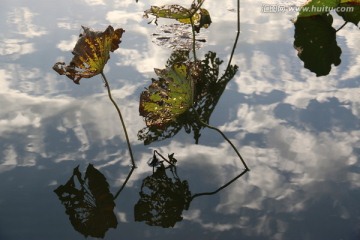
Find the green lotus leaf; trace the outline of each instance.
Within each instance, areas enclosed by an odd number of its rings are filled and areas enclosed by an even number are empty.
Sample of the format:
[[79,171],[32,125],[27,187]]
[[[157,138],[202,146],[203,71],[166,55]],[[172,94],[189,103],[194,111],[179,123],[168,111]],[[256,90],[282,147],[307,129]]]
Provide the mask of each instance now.
[[[358,25],[360,21],[360,0],[352,0],[350,1],[341,1],[343,2],[339,4],[340,9],[336,11],[338,15],[339,15],[343,18],[345,22],[350,22],[356,25]],[[352,9],[352,11],[341,11],[345,9]]]
[[340,3],[351,3],[355,5],[358,4],[360,4],[360,0],[340,0]]
[[316,15],[320,15],[324,13],[330,12],[333,9],[337,7],[340,2],[340,0],[311,0],[302,5],[298,16],[299,17],[307,17]]
[[176,63],[170,67],[163,69],[155,69],[155,72],[159,78],[158,80],[153,80],[152,84],[147,89],[141,93],[139,111],[141,116],[145,117],[145,122],[148,127],[152,127],[163,128],[171,122],[176,121],[177,117],[178,117],[189,109],[193,104],[193,80],[189,73],[190,67],[185,63]]

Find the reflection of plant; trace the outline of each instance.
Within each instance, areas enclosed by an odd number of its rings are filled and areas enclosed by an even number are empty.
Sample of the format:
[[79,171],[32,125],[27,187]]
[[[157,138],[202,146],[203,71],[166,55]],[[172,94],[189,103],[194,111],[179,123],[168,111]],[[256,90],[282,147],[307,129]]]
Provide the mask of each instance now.
[[[178,33],[173,36],[166,34],[163,36],[156,37],[157,41],[162,45],[168,42],[172,48],[177,50],[182,49],[193,49],[194,58],[196,61],[196,54],[195,49],[200,47],[200,45],[196,45],[197,41],[202,42],[206,40],[202,39],[195,39],[196,32],[199,33],[201,28],[208,28],[212,21],[209,12],[205,9],[201,7],[206,0],[193,0],[190,9],[176,4],[160,6],[151,6],[151,8],[145,11],[144,17],[148,18],[149,14],[156,17],[154,23],[155,21],[156,26],[158,18],[163,18],[174,19],[183,24],[182,25],[176,24],[170,25],[166,27],[164,32],[169,32],[168,28]],[[192,35],[191,38],[185,29],[181,27],[185,25],[191,25]],[[159,34],[153,34],[158,36]],[[162,33],[159,35],[164,35]]]
[[115,205],[113,196],[109,191],[109,185],[102,173],[95,169],[92,164],[89,164],[83,179],[78,166],[73,170],[73,174],[66,184],[58,187],[55,191],[61,203],[65,206],[66,212],[69,216],[71,223],[75,229],[86,237],[88,236],[95,237],[99,237],[103,238],[106,232],[110,228],[117,228],[117,219],[113,212]]
[[119,48],[119,43],[120,45],[122,35],[125,31],[122,28],[114,30],[112,26],[110,26],[103,32],[95,32],[86,27],[83,27],[84,32],[80,36],[79,40],[77,42],[73,51],[74,57],[68,66],[63,62],[58,62],[52,68],[61,75],[65,75],[79,85],[80,78],[90,78],[100,73],[105,83],[109,98],[115,107],[121,121],[125,135],[133,167],[136,167],[134,160],[130,143],[123,118],[120,109],[112,97],[109,84],[103,72],[104,67],[110,57],[110,51],[112,52]]
[[[149,162],[151,167],[156,169],[151,176],[146,177],[143,181],[140,193],[139,191],[140,198],[134,207],[134,211],[135,221],[141,221],[152,226],[160,226],[165,228],[174,227],[175,224],[183,219],[182,212],[189,209],[191,201],[198,197],[208,195],[214,195],[224,189],[244,175],[248,170],[246,169],[236,176],[214,191],[198,193],[192,195],[189,189],[189,185],[186,180],[182,181],[177,174],[176,160],[174,157],[174,153],[168,155],[168,159],[155,150],[152,158]],[[166,167],[164,162],[169,163]]]
[[318,76],[323,76],[330,73],[332,63],[336,66],[340,65],[341,59],[340,61],[341,50],[336,41],[336,30],[331,26],[333,18],[330,14],[328,15],[317,15],[310,18],[306,17],[298,18],[294,24],[295,28],[295,37],[294,46],[298,52],[298,56],[304,63],[304,67],[315,73]]
[[[358,25],[360,18],[360,0],[325,0],[321,1],[317,0],[310,0],[300,7],[300,11],[294,23],[295,29],[295,37],[294,46],[298,53],[299,58],[304,62],[304,67],[315,73],[318,76],[328,75],[331,69],[332,63],[336,66],[340,65],[341,59],[340,61],[341,50],[336,41],[336,32],[342,29],[349,22]],[[332,27],[333,19],[329,12],[333,9],[336,9],[336,13],[344,19],[344,24],[336,30]]]
[[[144,179],[141,187],[140,198],[134,207],[135,221],[144,221],[150,226],[173,227],[175,223],[182,220],[182,216],[181,215],[183,210],[188,208],[189,202],[190,204],[191,195],[187,181],[181,181],[177,175],[176,169],[172,163],[169,167],[172,175],[170,178],[166,173],[166,169],[163,163],[159,162],[154,173]],[[155,152],[154,157],[156,158]]]

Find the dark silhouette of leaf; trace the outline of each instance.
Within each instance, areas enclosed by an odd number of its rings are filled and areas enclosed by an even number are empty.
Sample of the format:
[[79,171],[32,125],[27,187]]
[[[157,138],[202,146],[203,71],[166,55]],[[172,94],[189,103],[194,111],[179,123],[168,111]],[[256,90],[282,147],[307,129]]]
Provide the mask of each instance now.
[[[205,59],[195,64],[193,63],[191,68],[193,81],[194,81],[194,103],[192,108],[177,117],[175,121],[170,121],[165,125],[160,128],[154,125],[152,126],[148,126],[138,132],[138,139],[144,141],[145,146],[153,142],[173,137],[175,135],[183,128],[184,128],[187,133],[193,132],[195,141],[197,144],[201,134],[201,129],[205,127],[196,120],[199,115],[201,119],[207,123],[221,96],[227,84],[234,76],[237,71],[237,66],[230,65],[223,75],[219,78],[219,67],[223,62],[218,58],[214,52],[210,52],[205,55]],[[176,51],[171,56],[167,64],[168,65],[174,64],[174,61],[183,61],[188,62],[188,51]]]
[[153,226],[160,226],[165,228],[172,227],[178,222],[182,220],[182,213],[184,209],[188,209],[191,199],[191,193],[187,181],[181,181],[172,169],[172,177],[169,177],[166,173],[166,169],[162,163],[160,165],[152,175],[145,178],[142,183],[139,200],[134,207],[134,211],[135,221],[143,221],[147,224]]
[[117,228],[117,219],[113,212],[115,205],[112,195],[109,190],[109,186],[103,174],[94,168],[92,164],[89,164],[83,179],[78,166],[74,169],[73,174],[66,184],[60,186],[54,191],[65,208],[71,222],[75,230],[86,236],[97,237],[104,238],[106,231],[110,228]]
[[340,58],[341,52],[341,48],[337,45],[336,38],[336,30],[331,26],[333,19],[330,14],[319,15],[303,18],[297,18],[295,24],[294,47],[298,52],[298,56],[304,63],[304,67],[317,74],[315,76],[323,76],[329,74],[332,64],[338,66],[341,62]]
[[167,59],[166,67],[172,66],[174,63],[178,63],[185,62],[189,61],[190,57],[189,58],[190,50],[186,49],[187,50],[177,50],[172,52],[168,60]]
[[83,29],[83,33],[79,35],[79,39],[75,46],[73,53],[74,57],[68,66],[63,62],[59,62],[54,65],[53,69],[61,75],[66,75],[78,85],[81,78],[90,78],[102,72],[105,65],[110,57],[110,51],[112,52],[118,49],[120,43],[122,35],[125,31],[122,28],[114,30],[113,26],[109,26],[104,32],[99,32],[93,31],[86,27],[82,27]]
[[356,25],[358,25],[360,21],[360,1],[356,1],[352,0],[354,1],[349,1],[340,3],[339,5],[340,9],[346,9],[351,8],[354,10],[352,11],[336,11],[338,15],[342,17],[343,18],[345,22],[350,22]]
[[[242,177],[249,170],[245,169],[216,189],[212,191],[202,192],[192,195],[190,191],[188,182],[180,179],[177,173],[176,160],[174,157],[174,153],[168,155],[168,159],[155,150],[153,157],[149,162],[149,166],[153,168],[153,174],[145,178],[142,183],[141,190],[139,193],[140,198],[134,207],[134,213],[135,221],[140,221],[152,226],[160,226],[165,228],[174,227],[175,224],[183,219],[182,214],[183,210],[188,210],[191,203],[197,197],[213,195],[218,193],[223,190]],[[169,164],[165,167],[165,162]]]

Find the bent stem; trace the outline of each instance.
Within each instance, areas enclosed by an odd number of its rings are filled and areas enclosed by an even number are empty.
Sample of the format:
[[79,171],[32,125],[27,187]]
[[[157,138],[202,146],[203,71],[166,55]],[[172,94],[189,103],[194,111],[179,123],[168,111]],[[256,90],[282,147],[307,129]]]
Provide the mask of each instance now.
[[244,170],[238,175],[226,183],[225,184],[214,191],[210,192],[206,192],[194,194],[191,198],[191,202],[194,198],[201,196],[208,195],[213,195],[219,192],[224,189],[230,185],[245,174],[245,173],[250,170],[246,169]]
[[123,184],[114,196],[113,198],[114,200],[118,197],[121,192],[125,187],[127,183],[130,178],[130,177],[132,174],[135,168],[135,166],[132,166],[132,167]]
[[243,158],[232,142],[226,136],[221,130],[208,124],[201,120],[199,116],[196,111],[194,111],[198,118],[201,124],[207,127],[216,131],[221,134],[224,139],[228,142],[236,153],[239,158],[244,166],[246,171],[250,171],[250,170],[245,162]]
[[115,107],[118,113],[125,135],[129,152],[131,158],[131,162],[133,167],[137,167],[136,166],[133,155],[129,139],[124,121],[120,110],[118,106],[114,100],[113,99],[111,93],[110,87],[106,77],[105,76],[103,72],[101,72],[101,75],[105,83],[105,86],[107,89],[108,94],[109,98]]

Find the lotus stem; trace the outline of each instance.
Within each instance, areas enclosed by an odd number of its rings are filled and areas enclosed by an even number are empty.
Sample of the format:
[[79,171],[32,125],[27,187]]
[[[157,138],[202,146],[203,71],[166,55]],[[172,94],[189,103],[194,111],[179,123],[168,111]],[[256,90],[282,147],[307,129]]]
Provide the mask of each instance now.
[[101,74],[101,75],[105,83],[105,87],[106,86],[109,98],[115,107],[119,116],[125,135],[129,152],[131,158],[131,162],[133,167],[136,168],[136,166],[133,155],[132,151],[131,146],[126,128],[122,115],[120,109],[112,97],[112,96],[109,84],[106,77],[102,71]]
[[219,129],[206,123],[202,120],[200,118],[196,111],[194,109],[195,114],[197,115],[198,119],[199,120],[201,124],[207,127],[216,131],[221,134],[221,135],[231,146],[236,153],[239,158],[244,166],[246,171],[250,171],[250,170],[245,162],[243,158],[239,152],[231,141],[232,140],[228,139],[226,135]]
[[336,30],[336,32],[337,32],[343,28],[348,22],[347,20],[343,25]]
[[190,19],[192,32],[192,44],[194,59],[195,63],[197,59],[196,54],[196,41],[195,36],[196,38],[194,27],[194,23],[191,15]]
[[226,70],[227,71],[229,70],[232,60],[237,44],[239,38],[240,32],[240,0],[238,0],[237,3],[237,32],[235,40],[230,57]]
[[132,166],[132,167],[122,186],[121,187],[114,196],[113,198],[114,200],[118,197],[121,192],[125,187],[127,183],[130,178],[130,177],[132,174],[135,168],[135,166]]

